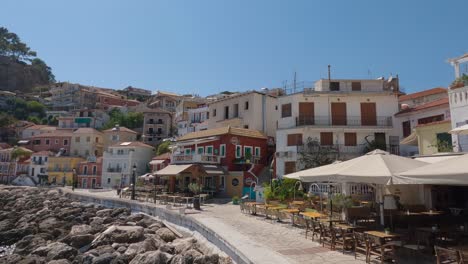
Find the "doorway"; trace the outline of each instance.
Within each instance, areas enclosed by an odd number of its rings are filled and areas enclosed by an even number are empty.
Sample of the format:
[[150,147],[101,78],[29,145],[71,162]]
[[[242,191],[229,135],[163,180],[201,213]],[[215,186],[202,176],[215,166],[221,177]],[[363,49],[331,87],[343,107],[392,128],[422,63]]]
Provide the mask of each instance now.
[[87,179],[82,179],[82,188],[87,188]]
[[387,151],[386,141],[386,137],[385,133],[374,133],[375,140],[375,144],[376,148]]

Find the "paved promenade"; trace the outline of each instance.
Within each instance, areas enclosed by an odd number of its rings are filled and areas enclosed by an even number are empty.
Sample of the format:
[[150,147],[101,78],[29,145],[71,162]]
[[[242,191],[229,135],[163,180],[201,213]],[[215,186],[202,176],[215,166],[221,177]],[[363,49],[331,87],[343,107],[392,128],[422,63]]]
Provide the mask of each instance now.
[[[314,263],[327,264],[338,263],[342,264],[353,263],[365,263],[365,258],[359,255],[356,261],[354,255],[341,253],[336,251],[331,251],[308,239],[306,240],[303,233],[300,229],[291,227],[289,224],[267,220],[263,217],[259,217],[243,214],[239,211],[239,206],[228,204],[214,204],[212,203],[202,206],[202,212],[191,210],[186,210],[187,216],[195,218],[199,222],[209,227],[213,230],[221,237],[228,241],[246,256],[254,263],[266,263],[270,264],[275,263]],[[116,198],[116,191],[110,192],[92,192],[93,195]],[[85,194],[90,192],[86,190],[76,190],[76,192]]]

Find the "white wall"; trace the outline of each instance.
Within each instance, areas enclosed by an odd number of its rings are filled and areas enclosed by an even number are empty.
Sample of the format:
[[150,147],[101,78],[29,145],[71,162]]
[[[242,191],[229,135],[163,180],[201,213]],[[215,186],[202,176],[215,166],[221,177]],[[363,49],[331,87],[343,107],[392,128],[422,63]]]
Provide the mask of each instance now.
[[[450,109],[451,115],[452,129],[458,127],[457,124],[464,123],[468,123],[468,86],[454,89],[449,89],[449,97]],[[454,151],[464,151],[462,152],[468,151],[468,135],[452,135],[452,142],[454,147]]]

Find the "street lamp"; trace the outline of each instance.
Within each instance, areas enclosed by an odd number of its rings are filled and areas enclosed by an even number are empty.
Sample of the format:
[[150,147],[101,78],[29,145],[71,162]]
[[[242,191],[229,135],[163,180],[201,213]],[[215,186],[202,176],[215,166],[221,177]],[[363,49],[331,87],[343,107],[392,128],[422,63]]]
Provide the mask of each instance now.
[[72,173],[72,191],[74,191],[75,185],[76,170],[77,169],[73,168]]
[[332,226],[332,217],[333,211],[332,194],[333,194],[332,190],[334,186],[331,183],[329,186],[329,193],[328,197],[329,195],[330,209],[330,222],[329,224],[331,228]]
[[134,200],[135,200],[135,193],[136,177],[136,164],[134,164],[132,168],[132,190],[131,199]]

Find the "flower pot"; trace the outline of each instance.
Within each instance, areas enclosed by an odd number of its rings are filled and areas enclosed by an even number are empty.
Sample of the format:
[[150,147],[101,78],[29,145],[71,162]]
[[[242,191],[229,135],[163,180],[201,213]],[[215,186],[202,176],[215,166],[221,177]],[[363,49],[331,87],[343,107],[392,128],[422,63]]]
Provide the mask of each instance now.
[[385,230],[385,234],[388,234],[386,235],[390,234],[390,231],[389,230]]
[[201,210],[200,203],[200,197],[194,197],[193,202],[193,206],[195,210]]

